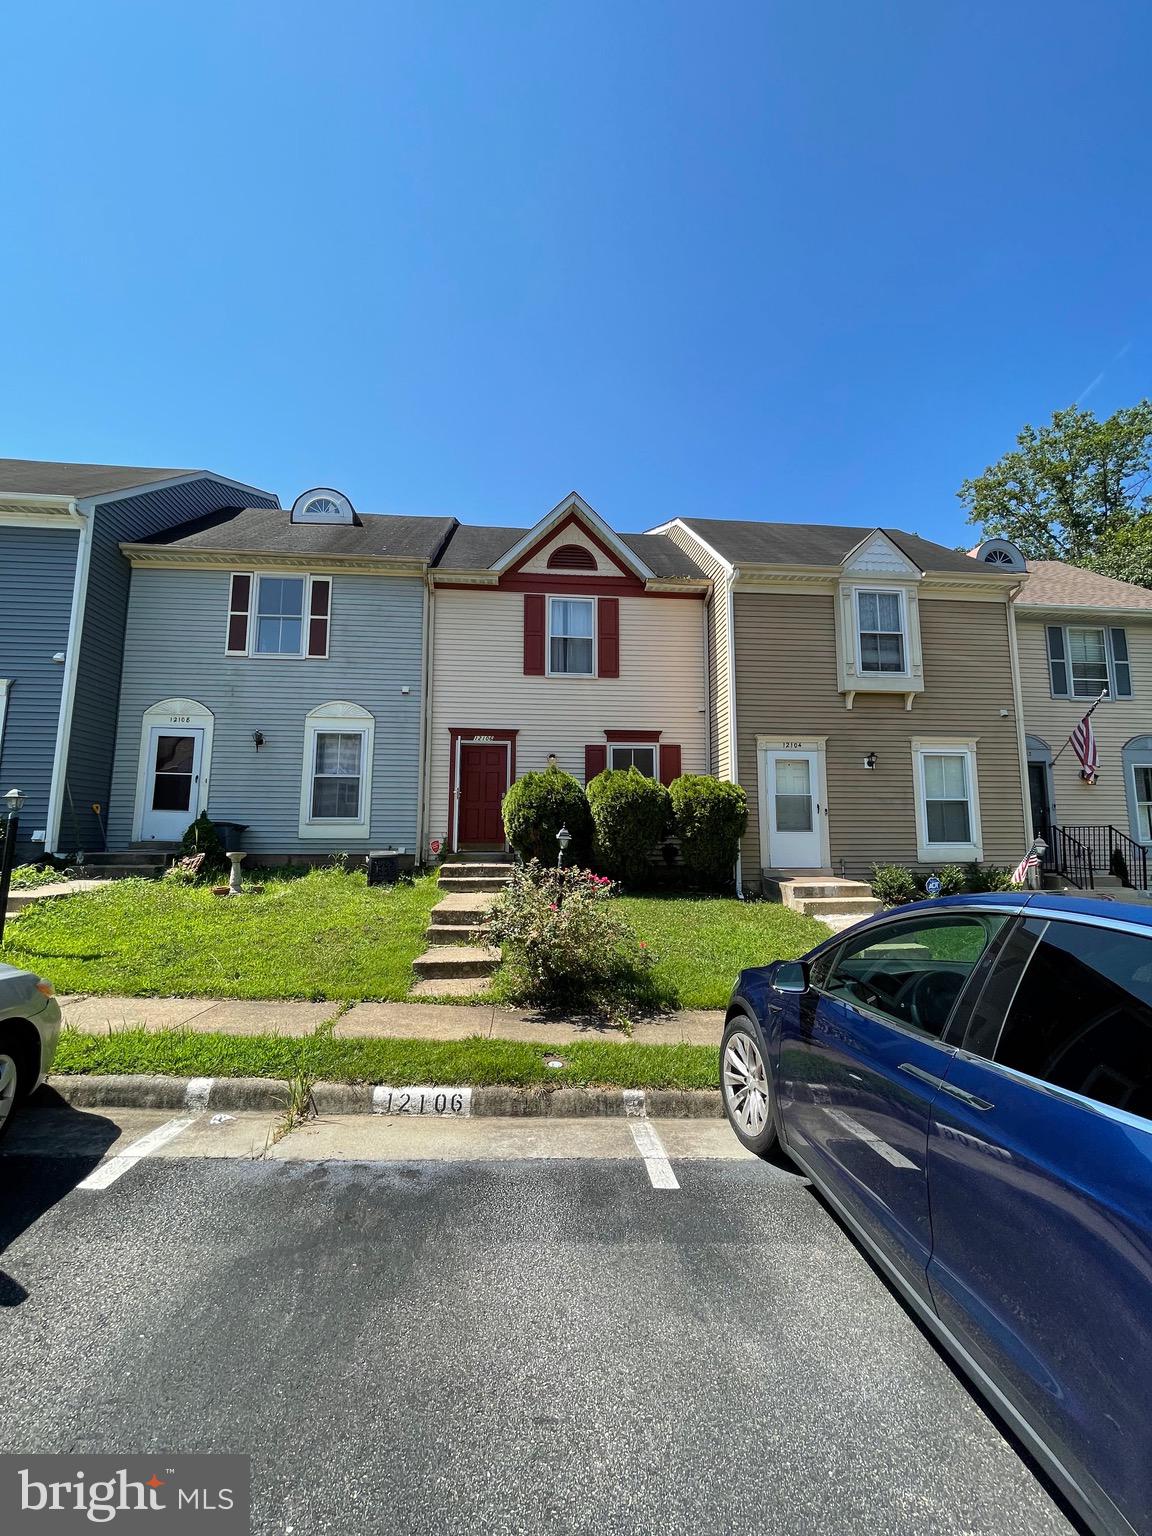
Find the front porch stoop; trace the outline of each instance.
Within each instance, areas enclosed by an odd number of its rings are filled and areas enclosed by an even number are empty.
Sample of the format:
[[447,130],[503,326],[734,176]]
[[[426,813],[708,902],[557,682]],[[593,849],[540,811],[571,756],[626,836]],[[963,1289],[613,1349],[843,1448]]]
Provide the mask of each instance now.
[[881,910],[883,905],[875,898],[868,883],[830,876],[767,877],[765,883],[770,892],[775,890],[783,904],[806,915],[817,918],[837,932]]
[[500,961],[500,951],[485,942],[488,913],[492,901],[509,876],[509,864],[472,862],[442,865],[439,875],[439,886],[444,895],[430,914],[425,936],[430,948],[412,963],[419,979],[409,992],[411,996],[469,996],[483,991]]

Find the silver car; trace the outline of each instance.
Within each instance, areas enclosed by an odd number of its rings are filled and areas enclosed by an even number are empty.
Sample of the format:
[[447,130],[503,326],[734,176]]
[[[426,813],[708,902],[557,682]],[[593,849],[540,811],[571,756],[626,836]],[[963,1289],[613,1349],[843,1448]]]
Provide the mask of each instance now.
[[11,1122],[14,1110],[46,1078],[54,1056],[61,1023],[61,1013],[51,984],[32,973],[0,964],[0,1137]]

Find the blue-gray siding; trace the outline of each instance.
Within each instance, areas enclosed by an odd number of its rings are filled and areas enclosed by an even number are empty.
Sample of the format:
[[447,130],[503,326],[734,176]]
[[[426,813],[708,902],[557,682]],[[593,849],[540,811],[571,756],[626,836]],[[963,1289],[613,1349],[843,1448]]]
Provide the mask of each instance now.
[[23,790],[28,798],[20,819],[21,834],[16,855],[23,860],[42,850],[30,843],[31,831],[45,828],[56,741],[64,667],[51,657],[67,648],[78,534],[74,524],[57,529],[0,527],[0,677],[12,680],[0,749],[0,795],[13,787]]
[[[133,573],[126,639],[112,797],[110,845],[123,849],[132,839],[143,717],[147,709],[170,696],[194,699],[214,715],[208,810],[213,817],[246,823],[245,848],[258,853],[320,853],[332,849],[360,851],[389,844],[415,850],[420,772],[423,586],[419,579],[336,574],[333,578],[329,659],[228,658],[224,653],[230,577],[227,571],[136,568]],[[339,833],[329,842],[299,836],[305,718],[310,710],[332,701],[348,701],[365,709],[376,719],[370,837],[354,841]],[[251,736],[261,730],[266,742],[257,754]]]
[[65,796],[59,834],[60,847],[96,849],[103,845],[99,825],[90,807],[94,802],[109,808],[117,704],[120,689],[124,627],[127,610],[131,568],[119,549],[119,543],[139,540],[219,509],[241,505],[276,506],[277,498],[243,491],[218,480],[203,479],[106,503],[95,508],[84,624],[68,752],[67,785],[72,797]]

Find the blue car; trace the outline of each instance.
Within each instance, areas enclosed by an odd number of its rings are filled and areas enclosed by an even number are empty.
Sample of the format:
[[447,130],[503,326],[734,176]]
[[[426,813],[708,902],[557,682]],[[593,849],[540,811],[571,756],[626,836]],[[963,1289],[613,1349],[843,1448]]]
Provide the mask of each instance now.
[[804,1171],[930,1328],[1097,1531],[1152,1533],[1152,908],[1025,893],[939,899],[889,911],[829,940],[802,959],[742,972],[732,995],[721,1051],[722,1098],[733,1130],[746,1147],[762,1155],[778,1144]]

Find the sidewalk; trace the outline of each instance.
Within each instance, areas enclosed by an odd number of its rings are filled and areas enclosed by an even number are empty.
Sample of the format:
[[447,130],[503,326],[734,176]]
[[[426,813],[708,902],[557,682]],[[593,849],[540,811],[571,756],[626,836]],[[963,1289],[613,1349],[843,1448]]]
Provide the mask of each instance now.
[[309,1035],[334,1020],[331,1033],[337,1038],[377,1037],[454,1040],[476,1037],[561,1045],[578,1040],[630,1041],[643,1044],[719,1045],[724,1017],[722,1010],[687,1010],[636,1024],[628,1037],[619,1030],[577,1020],[545,1019],[538,1013],[488,1005],[484,1006],[365,1002],[341,1012],[342,1004],[329,1002],[222,1000],[203,998],[132,998],[81,995],[59,997],[66,1025],[86,1033],[105,1034],[129,1028],[178,1029],[239,1035],[274,1034],[298,1037]]

